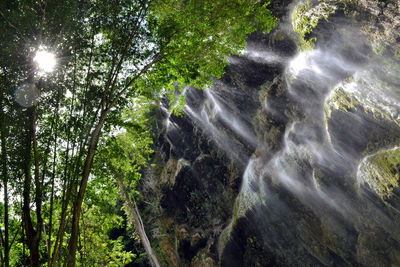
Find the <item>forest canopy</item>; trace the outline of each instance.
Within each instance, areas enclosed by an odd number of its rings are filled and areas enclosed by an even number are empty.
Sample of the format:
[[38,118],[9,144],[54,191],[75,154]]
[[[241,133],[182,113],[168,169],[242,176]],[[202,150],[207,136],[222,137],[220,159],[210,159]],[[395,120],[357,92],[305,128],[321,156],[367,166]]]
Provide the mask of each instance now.
[[267,8],[268,2],[253,0],[113,0],[107,1],[91,0],[22,0],[18,1],[0,1],[0,70],[1,198],[1,266],[77,265],[88,266],[102,265],[120,266],[139,259],[134,253],[126,248],[123,237],[110,238],[113,229],[127,227],[121,208],[123,200],[132,204],[138,196],[135,187],[152,153],[154,130],[151,126],[162,96],[167,94],[171,100],[171,109],[179,113],[184,105],[183,95],[177,92],[186,86],[194,86],[201,89],[211,85],[211,77],[221,78],[228,63],[227,56],[240,53],[245,47],[247,35],[257,30],[268,32],[276,25],[276,19]]

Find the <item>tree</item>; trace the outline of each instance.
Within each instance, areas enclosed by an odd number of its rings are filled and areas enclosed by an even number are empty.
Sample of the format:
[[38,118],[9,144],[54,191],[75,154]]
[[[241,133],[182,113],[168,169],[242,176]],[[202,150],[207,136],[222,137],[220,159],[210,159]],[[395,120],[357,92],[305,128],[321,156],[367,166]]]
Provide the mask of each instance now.
[[[86,157],[80,186],[74,205],[73,218],[68,260],[68,266],[74,266],[75,262],[79,220],[83,199],[99,138],[108,115],[126,93],[147,93],[148,88],[156,89],[166,88],[169,92],[173,92],[175,82],[182,86],[192,84],[200,88],[209,85],[211,76],[220,77],[227,62],[226,56],[239,51],[245,47],[246,34],[250,33],[255,30],[254,19],[259,19],[257,26],[262,30],[270,30],[275,21],[270,12],[256,1],[252,2],[230,1],[142,1],[126,3],[109,1],[111,5],[119,4],[119,9],[116,16],[109,18],[112,24],[104,23],[102,29],[115,48],[122,44],[121,48],[111,55],[112,61],[108,78],[104,86],[100,102],[100,110],[97,122],[93,128]],[[126,77],[122,77],[123,65],[128,59],[134,68],[125,68],[129,73]],[[102,4],[101,9],[110,12],[116,12],[115,6],[109,6]],[[123,16],[125,12],[135,13],[133,23],[129,23],[129,17]]]
[[155,101],[144,97],[140,97],[135,99],[133,107],[125,108],[122,113],[120,126],[124,131],[115,137],[109,138],[107,144],[100,149],[96,162],[95,171],[100,172],[95,176],[102,177],[113,178],[114,183],[118,186],[121,197],[125,203],[124,208],[130,222],[134,225],[148,256],[149,261],[152,266],[160,266],[159,262],[147,236],[135,199],[140,194],[136,189],[137,182],[141,179],[141,172],[146,166],[153,152],[152,146],[155,135],[155,120],[157,115]]
[[[12,129],[19,133],[16,140],[19,150],[13,153],[6,132],[2,131],[6,145],[1,154],[8,154],[6,164],[11,171],[3,171],[3,182],[12,181],[16,187],[13,192],[22,193],[24,234],[30,251],[30,265],[37,266],[46,260],[51,267],[66,253],[67,266],[75,266],[82,209],[97,150],[112,133],[112,126],[119,122],[122,109],[143,96],[153,100],[165,92],[171,97],[173,109],[178,111],[183,102],[175,100],[175,90],[191,84],[201,89],[211,84],[211,77],[221,77],[229,55],[239,53],[244,49],[247,34],[257,30],[268,31],[277,23],[266,5],[256,0],[243,1],[239,0],[115,0],[105,1],[91,0],[69,1],[26,0],[0,3],[2,39],[0,54],[3,60],[0,73],[5,84],[2,96],[8,106],[2,105],[2,111]],[[54,50],[59,59],[56,72],[42,76],[32,62],[32,56],[40,49]],[[33,100],[17,109],[9,94],[17,85],[21,84],[23,99],[30,99],[27,92],[41,92]],[[25,178],[18,183],[18,168],[22,164]],[[64,237],[69,242],[68,251],[63,250]],[[14,124],[12,113],[17,113],[19,124]]]

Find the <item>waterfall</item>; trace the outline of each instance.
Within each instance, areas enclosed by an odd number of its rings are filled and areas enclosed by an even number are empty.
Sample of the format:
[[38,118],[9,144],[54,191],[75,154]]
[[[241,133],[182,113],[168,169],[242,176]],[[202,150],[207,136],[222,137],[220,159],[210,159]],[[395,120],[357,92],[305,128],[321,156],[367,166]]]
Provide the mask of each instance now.
[[[222,248],[226,245],[226,235],[230,234],[238,217],[250,216],[249,220],[255,223],[252,227],[257,229],[263,239],[265,247],[282,256],[293,252],[294,247],[287,248],[288,243],[301,243],[297,249],[298,257],[316,253],[300,236],[313,231],[304,219],[300,220],[306,229],[301,230],[298,225],[289,223],[284,220],[298,220],[299,206],[292,207],[287,201],[273,195],[283,191],[291,197],[290,203],[303,206],[315,219],[335,235],[345,240],[363,229],[370,227],[383,235],[388,232],[395,241],[392,245],[395,252],[400,246],[400,228],[395,219],[399,212],[398,206],[382,201],[388,204],[384,207],[373,192],[383,198],[390,196],[394,199],[398,199],[395,192],[390,191],[398,186],[399,170],[392,170],[400,166],[388,166],[386,173],[375,165],[371,167],[371,158],[386,148],[386,162],[390,156],[399,162],[400,154],[396,145],[400,131],[399,125],[400,99],[399,82],[400,72],[393,70],[387,60],[372,55],[365,47],[363,38],[357,39],[346,33],[343,38],[333,39],[312,51],[301,52],[289,61],[284,75],[291,105],[296,106],[300,118],[287,123],[281,149],[265,159],[261,154],[250,159],[243,178],[243,184],[235,205],[236,212],[232,223],[228,226],[223,235]],[[337,241],[337,245],[343,245],[343,255],[339,255],[348,265],[355,259],[345,255],[345,251],[358,242],[351,245]],[[308,242],[322,243],[321,239],[314,235]],[[374,237],[362,233],[357,234],[373,242]],[[268,107],[274,103],[265,103],[264,112],[271,113]],[[278,214],[280,209],[286,215]],[[276,227],[275,232],[271,232],[271,228]],[[320,263],[327,259],[319,258]],[[276,226],[283,223],[288,226]],[[290,236],[284,238],[278,234]],[[394,150],[398,154],[392,155]]]
[[[305,266],[328,265],[355,265],[361,262],[365,264],[374,257],[379,259],[391,257],[400,251],[400,209],[398,183],[400,172],[400,153],[398,144],[400,136],[400,70],[389,56],[376,56],[370,48],[366,39],[354,28],[344,27],[335,31],[314,49],[292,55],[250,43],[241,57],[232,57],[228,60],[238,71],[237,80],[215,80],[213,86],[201,92],[191,87],[185,91],[187,102],[185,109],[187,118],[205,133],[228,158],[242,166],[244,171],[241,186],[233,208],[232,219],[219,237],[219,255],[223,266],[233,263],[240,254],[235,246],[244,240],[234,241],[241,231],[258,238],[267,254],[282,258],[290,265],[298,264],[297,260],[301,258]],[[259,77],[257,81],[247,81],[243,78],[248,62],[261,67],[254,76]],[[168,118],[166,122],[171,133],[170,144],[178,139],[179,126]],[[379,241],[383,238],[391,239],[386,245]],[[373,254],[381,248],[386,251],[379,255]]]
[[[230,157],[244,164],[248,159],[248,154],[258,146],[258,140],[249,123],[231,108],[229,107],[229,103],[224,103],[223,97],[219,96],[212,89],[204,89],[203,102],[196,110],[188,104],[185,107],[186,114],[206,132],[210,138],[214,140],[219,148],[227,154]],[[199,93],[193,90],[187,92],[187,97],[190,98],[192,93],[193,94]],[[218,85],[226,87],[223,83]]]

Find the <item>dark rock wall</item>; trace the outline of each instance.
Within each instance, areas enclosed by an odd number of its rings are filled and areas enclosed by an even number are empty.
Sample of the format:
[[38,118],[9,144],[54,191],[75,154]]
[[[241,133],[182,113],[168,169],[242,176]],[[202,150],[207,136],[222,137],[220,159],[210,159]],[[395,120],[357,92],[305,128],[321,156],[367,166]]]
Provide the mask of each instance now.
[[[271,8],[280,19],[279,27],[267,35],[256,33],[249,36],[248,47],[243,56],[232,56],[223,79],[214,81],[213,87],[203,92],[189,87],[185,92],[187,100],[186,117],[177,117],[169,113],[167,100],[163,100],[158,125],[159,130],[154,158],[139,187],[145,199],[140,204],[147,232],[163,266],[400,266],[400,218],[396,210],[400,205],[396,188],[387,194],[394,197],[384,199],[366,185],[357,180],[357,167],[361,160],[382,148],[399,144],[400,128],[395,118],[367,102],[359,102],[358,96],[335,93],[338,84],[357,81],[355,69],[335,65],[335,57],[314,59],[330,76],[316,92],[313,80],[322,80],[312,72],[306,81],[288,75],[286,68],[297,53],[296,34],[292,29],[291,12],[300,1],[272,1]],[[310,1],[309,8],[335,7],[327,19],[321,19],[308,37],[317,37],[316,49],[325,49],[358,69],[368,65],[371,60],[397,56],[397,20],[400,15],[399,4],[394,1],[333,1]],[[300,189],[290,187],[267,169],[277,158],[287,164],[285,171],[293,171],[306,193],[299,194]],[[330,147],[321,152],[323,160],[317,158],[316,151],[307,151],[310,142]],[[342,33],[342,27],[358,27],[350,31],[356,41],[348,42],[348,35]],[[306,151],[287,153],[288,141],[297,148],[304,145]],[[246,196],[242,181],[250,174],[257,177],[249,182]],[[299,122],[304,129],[296,129],[294,122]],[[330,198],[342,204],[327,204]],[[393,78],[392,88],[399,88]],[[329,100],[335,104],[328,107]],[[393,66],[400,66],[396,60]],[[302,93],[296,96],[293,91]]]
[[[141,190],[145,200],[152,203],[155,209],[149,211],[148,204],[142,202],[141,207],[144,212],[145,223],[163,266],[219,266],[218,243],[222,231],[230,222],[235,199],[239,191],[244,170],[250,157],[256,150],[259,138],[272,139],[264,131],[273,132],[275,147],[279,146],[280,129],[287,119],[285,115],[276,114],[276,118],[272,117],[261,123],[257,117],[261,104],[260,90],[266,83],[279,85],[275,78],[283,71],[285,60],[294,54],[296,49],[295,43],[282,33],[275,31],[269,37],[257,32],[249,37],[248,45],[262,51],[266,49],[280,56],[278,62],[264,62],[245,57],[232,57],[232,64],[226,68],[226,73],[220,81],[216,80],[210,90],[214,97],[221,100],[225,112],[239,118],[242,127],[249,131],[250,139],[240,135],[221,114],[212,115],[208,118],[217,130],[213,131],[205,129],[201,122],[190,116],[177,117],[163,109],[159,121],[159,132],[156,155],[141,184]],[[192,88],[186,90],[187,105],[199,115],[204,108],[209,110],[214,108],[210,102],[205,92]],[[253,253],[260,253],[260,243],[250,243],[246,257],[250,259]],[[279,88],[272,87],[272,96],[277,98],[276,104],[286,101]],[[167,108],[167,100],[162,104]],[[265,255],[264,259],[269,259],[269,255]],[[224,144],[229,137],[230,141]]]

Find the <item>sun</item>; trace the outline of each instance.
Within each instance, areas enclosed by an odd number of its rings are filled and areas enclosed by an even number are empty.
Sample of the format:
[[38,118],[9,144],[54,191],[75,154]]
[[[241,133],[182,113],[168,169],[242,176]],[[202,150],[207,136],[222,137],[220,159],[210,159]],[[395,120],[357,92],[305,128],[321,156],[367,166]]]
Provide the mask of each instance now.
[[45,72],[51,72],[53,71],[56,64],[56,59],[54,54],[44,50],[38,50],[33,60],[35,61],[40,71]]

